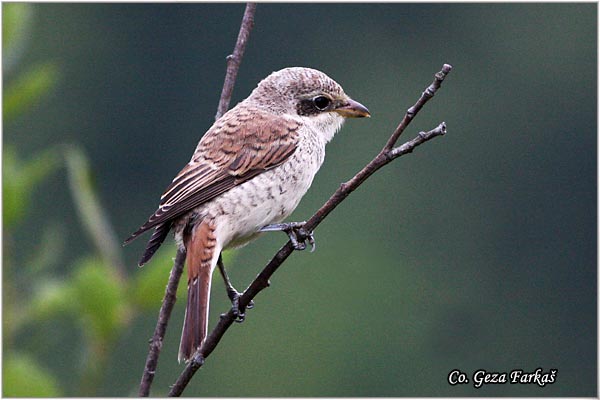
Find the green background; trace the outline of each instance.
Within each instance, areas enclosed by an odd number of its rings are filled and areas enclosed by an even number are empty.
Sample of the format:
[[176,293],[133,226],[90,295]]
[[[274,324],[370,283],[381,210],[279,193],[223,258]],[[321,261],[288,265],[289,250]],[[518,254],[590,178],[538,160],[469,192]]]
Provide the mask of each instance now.
[[[310,66],[326,72],[372,112],[371,120],[350,120],[327,148],[327,160],[291,220],[306,220],[342,182],[350,178],[379,151],[403,115],[446,62],[455,67],[436,96],[416,118],[402,141],[445,120],[449,132],[379,171],[334,211],[316,231],[317,251],[293,254],[271,280],[272,286],[259,295],[244,324],[233,326],[185,392],[186,396],[596,396],[597,392],[597,248],[596,206],[597,4],[258,4],[255,22],[231,103],[239,102],[270,72],[288,66]],[[113,265],[91,233],[99,225],[78,214],[68,176],[87,160],[90,169],[82,182],[99,201],[117,239],[122,241],[154,211],[161,193],[191,155],[198,140],[213,122],[224,76],[226,55],[232,52],[244,8],[243,4],[31,4],[14,19],[19,41],[11,51],[4,36],[4,201],[3,346],[5,395],[135,395],[174,253],[174,245],[163,246],[155,261],[142,269],[135,267],[146,237],[125,248],[113,245]],[[558,368],[556,383],[542,388],[535,385],[448,385],[450,370],[508,372],[514,369],[532,370]],[[283,234],[269,234],[237,252],[229,263],[232,280],[242,290],[286,240]],[[185,301],[180,296],[167,333],[152,393],[164,396],[183,368],[176,360]],[[27,70],[41,64],[41,92],[12,114],[6,94]],[[8,163],[13,152],[22,162],[39,160],[40,180],[30,189]],[[218,277],[212,293],[211,325],[229,306]],[[10,208],[7,198],[26,185],[22,196],[13,201],[20,214]],[[33,365],[41,378],[22,380]],[[4,3],[4,29],[10,29],[9,11]],[[49,148],[53,152],[48,160],[39,153]],[[94,201],[83,198],[79,207]]]

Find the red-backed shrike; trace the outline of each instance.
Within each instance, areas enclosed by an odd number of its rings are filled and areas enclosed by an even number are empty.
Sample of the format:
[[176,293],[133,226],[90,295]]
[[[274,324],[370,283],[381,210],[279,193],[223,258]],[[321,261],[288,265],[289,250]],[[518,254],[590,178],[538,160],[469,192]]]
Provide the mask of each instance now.
[[[143,265],[151,258],[172,229],[179,248],[185,248],[188,273],[188,294],[185,318],[178,357],[187,361],[206,338],[211,280],[215,266],[220,263],[220,252],[227,248],[242,246],[258,236],[265,226],[281,222],[291,214],[309,188],[324,159],[326,145],[340,128],[347,117],[369,117],[369,110],[345,94],[341,86],[322,72],[308,68],[293,67],[275,72],[260,82],[249,96],[217,120],[201,139],[190,161],[174,179],[161,198],[159,207],[149,220],[127,239],[126,244],[150,228],[155,230],[138,265]],[[225,276],[229,294],[235,306],[238,294],[232,287]],[[293,232],[297,225],[283,225],[293,239]],[[284,229],[281,225],[263,230]]]

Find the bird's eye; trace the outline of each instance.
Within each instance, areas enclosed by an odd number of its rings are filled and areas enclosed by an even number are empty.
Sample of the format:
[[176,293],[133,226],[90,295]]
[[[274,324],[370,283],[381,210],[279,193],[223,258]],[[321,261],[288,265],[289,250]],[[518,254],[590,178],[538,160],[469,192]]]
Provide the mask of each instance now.
[[329,106],[331,102],[330,99],[324,96],[318,96],[313,99],[313,100],[315,107],[320,110],[324,110]]

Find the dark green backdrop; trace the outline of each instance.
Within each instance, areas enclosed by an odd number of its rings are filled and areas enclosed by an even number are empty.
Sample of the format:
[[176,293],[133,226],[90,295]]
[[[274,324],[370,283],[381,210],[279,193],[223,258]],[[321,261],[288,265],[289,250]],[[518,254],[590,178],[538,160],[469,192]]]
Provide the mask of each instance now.
[[[597,4],[258,4],[255,24],[233,95],[235,105],[269,72],[288,66],[309,66],[325,71],[372,111],[371,120],[349,121],[328,148],[327,160],[292,220],[306,220],[344,180],[348,179],[378,152],[402,116],[445,62],[455,66],[441,90],[407,130],[405,140],[446,120],[449,133],[387,166],[347,199],[316,231],[317,251],[294,254],[272,280],[272,287],[260,294],[245,323],[232,327],[185,393],[190,396],[595,396],[597,388],[596,247]],[[18,117],[4,121],[3,146],[15,149],[24,160],[55,144],[80,144],[89,156],[97,192],[120,240],[125,238],[153,211],[165,186],[188,160],[198,140],[213,121],[224,76],[225,57],[233,49],[244,4],[33,4],[30,28],[16,67],[4,69],[5,88],[27,66],[45,60],[57,66],[58,78],[52,89]],[[33,297],[26,279],[18,276],[22,264],[43,245],[43,225],[62,225],[63,247],[51,270],[59,281],[69,276],[74,262],[94,250],[77,217],[63,168],[40,183],[25,215],[4,246],[13,261],[17,294]],[[61,395],[80,395],[79,380],[85,360],[81,328],[67,317],[28,323],[4,349],[5,357],[14,351],[29,354],[57,379]],[[134,313],[127,329],[115,338],[93,394],[116,397],[136,393],[159,304],[148,310]],[[479,368],[491,371],[532,370],[558,369],[556,383],[542,388],[532,385],[449,386],[446,376],[455,368],[470,375]],[[239,251],[231,265],[232,279],[243,289],[286,239],[273,233]],[[176,360],[184,302],[180,298],[167,336],[152,394],[164,395],[183,367]],[[135,262],[143,249],[143,240],[123,249],[129,280],[161,268],[166,283],[170,262],[138,269]],[[227,307],[225,293],[218,282],[213,289],[212,324]]]

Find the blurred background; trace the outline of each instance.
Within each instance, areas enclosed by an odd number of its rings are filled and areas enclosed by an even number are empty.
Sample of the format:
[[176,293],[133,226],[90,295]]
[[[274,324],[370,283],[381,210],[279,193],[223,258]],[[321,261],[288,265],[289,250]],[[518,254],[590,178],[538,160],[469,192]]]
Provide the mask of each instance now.
[[[589,396],[597,395],[597,242],[596,211],[597,4],[260,4],[232,99],[232,106],[246,96],[269,73],[287,66],[310,66],[326,72],[372,112],[371,120],[350,120],[329,146],[326,162],[291,220],[306,220],[342,182],[350,178],[379,151],[403,115],[446,62],[455,67],[436,97],[422,110],[400,142],[446,121],[449,132],[380,170],[336,209],[316,231],[317,251],[293,254],[255,301],[244,323],[232,327],[185,392],[189,396]],[[136,266],[148,236],[123,249],[121,242],[155,210],[162,192],[190,157],[199,139],[213,122],[225,72],[225,58],[233,49],[245,5],[241,4],[4,4],[3,9],[3,395],[8,396],[135,396],[176,248],[169,242],[142,270]],[[282,234],[270,234],[227,257],[231,276],[238,289],[244,289],[287,238]],[[448,373],[457,368],[471,376],[477,369],[500,372],[536,370],[558,369],[556,383],[541,388],[536,385],[448,385]],[[151,395],[164,396],[183,368],[176,359],[185,302],[182,289],[166,337]],[[212,297],[211,327],[230,305],[217,277]]]

